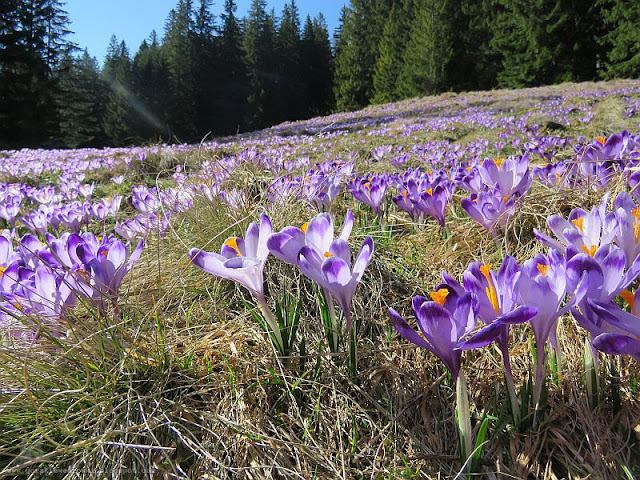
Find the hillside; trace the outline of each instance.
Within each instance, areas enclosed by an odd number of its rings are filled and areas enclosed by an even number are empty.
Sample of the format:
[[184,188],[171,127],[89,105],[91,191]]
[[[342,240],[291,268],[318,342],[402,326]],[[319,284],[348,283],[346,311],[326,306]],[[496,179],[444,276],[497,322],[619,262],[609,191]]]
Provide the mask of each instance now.
[[[640,473],[639,323],[634,292],[640,272],[638,166],[640,155],[640,81],[617,81],[527,89],[445,94],[279,125],[262,131],[190,145],[155,145],[114,149],[0,151],[0,313],[0,412],[0,477],[53,478],[427,478],[452,478],[467,469],[487,478],[636,478]],[[458,370],[466,380],[473,438],[481,436],[474,459],[469,445],[458,443],[455,408],[465,402],[455,389]],[[513,391],[503,358],[511,363]],[[279,318],[284,328],[267,331]]]

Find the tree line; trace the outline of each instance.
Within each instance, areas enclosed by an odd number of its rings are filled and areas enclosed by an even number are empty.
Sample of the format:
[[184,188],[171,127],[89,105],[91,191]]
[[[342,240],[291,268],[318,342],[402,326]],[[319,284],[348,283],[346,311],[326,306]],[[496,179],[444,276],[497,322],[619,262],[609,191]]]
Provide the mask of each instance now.
[[223,13],[217,17],[212,14],[212,0],[179,0],[168,16],[162,36],[153,31],[133,55],[125,41],[112,36],[102,68],[86,50],[78,54],[78,48],[67,40],[69,19],[60,0],[1,0],[0,9],[0,147],[9,148],[28,146],[86,146],[123,145],[152,140],[175,141],[199,141],[208,134],[223,135],[266,127],[282,121],[328,114],[334,106],[332,89],[333,57],[327,24],[322,14],[301,21],[295,0],[290,0],[279,15],[267,8],[266,0],[253,0],[248,14],[243,18],[236,17],[236,1],[225,0]]
[[168,16],[162,35],[152,32],[133,55],[125,42],[112,36],[102,68],[86,50],[81,53],[69,39],[69,19],[61,0],[1,0],[0,5],[0,149],[33,146],[83,146],[124,145],[152,140],[175,141],[199,141],[208,134],[222,135],[262,128],[287,120],[295,120],[438,92],[535,86],[570,81],[640,76],[640,1],[623,0],[352,0],[344,7],[331,44],[326,21],[321,14],[301,22],[296,0],[290,0],[278,14],[263,0],[253,0],[245,18],[237,17],[235,0],[225,0],[223,12],[217,17],[212,12],[212,0],[179,0]]
[[337,110],[357,109],[371,103],[384,103],[411,97],[448,91],[464,91],[497,88],[518,88],[573,81],[619,78],[636,78],[640,76],[640,3],[636,0],[353,0],[342,11],[340,27],[336,33],[334,91]]

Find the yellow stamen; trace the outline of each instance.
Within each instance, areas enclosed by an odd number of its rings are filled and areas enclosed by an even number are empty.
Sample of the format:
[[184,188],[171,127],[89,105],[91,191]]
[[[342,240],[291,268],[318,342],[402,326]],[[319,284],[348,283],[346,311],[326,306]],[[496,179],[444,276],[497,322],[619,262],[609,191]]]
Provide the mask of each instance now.
[[236,252],[238,257],[242,256],[237,243],[238,239],[238,237],[229,237],[223,244],[231,248]]
[[0,278],[3,275],[7,268],[5,267],[0,267]]
[[402,195],[406,198],[408,196],[408,192],[407,190],[403,190]]
[[631,212],[636,219],[636,220],[640,220],[640,207],[634,208],[636,209],[631,210]]
[[623,291],[619,293],[619,295],[631,308],[631,312],[635,315],[637,315],[635,304],[635,294],[628,290],[623,290]]
[[434,171],[430,170],[425,173],[430,176],[434,173],[432,172]]
[[485,264],[480,267],[481,274],[482,273],[489,283],[490,281],[491,283],[490,271],[491,267],[489,264]]
[[303,224],[300,228],[302,232],[306,234],[306,233],[309,223],[307,222]]
[[326,258],[330,258],[334,256],[330,253],[331,252],[326,251],[324,254],[325,259]]
[[635,243],[638,243],[640,240],[640,224],[638,220],[635,220],[633,226],[633,231]]
[[496,165],[498,169],[500,169],[505,160],[504,158],[493,158],[492,160],[495,165]]
[[370,182],[366,182],[364,185],[369,191],[371,188],[371,186]]
[[545,277],[550,268],[550,265],[538,264],[537,263],[537,268],[542,275]]
[[472,170],[472,168],[473,167],[470,166],[466,167],[466,171],[468,171],[468,172]]
[[604,146],[606,142],[607,138],[604,136],[600,136],[602,137],[597,137],[596,139],[600,144]]
[[430,195],[433,195],[433,189],[431,188],[424,190],[424,192]]
[[583,229],[584,217],[581,217],[570,221],[581,231],[579,232],[583,232]]
[[442,288],[438,290],[433,292],[430,292],[430,296],[433,301],[441,305],[442,306],[444,306],[445,300],[449,293],[449,290],[445,288]]
[[486,279],[489,285],[485,290],[488,298],[496,313],[499,314],[500,312],[499,302],[497,296],[497,292],[492,282],[490,272],[490,265],[486,264],[480,267],[481,272]]
[[595,245],[588,247],[584,245],[583,244],[582,249],[586,254],[587,254],[592,257],[594,257],[597,249],[597,246]]

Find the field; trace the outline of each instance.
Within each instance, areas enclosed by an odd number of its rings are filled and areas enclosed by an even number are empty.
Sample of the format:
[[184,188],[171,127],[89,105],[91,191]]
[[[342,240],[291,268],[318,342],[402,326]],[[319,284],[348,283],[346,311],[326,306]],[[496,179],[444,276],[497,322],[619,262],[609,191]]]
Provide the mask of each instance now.
[[[261,131],[193,145],[157,145],[105,150],[25,150],[0,152],[0,285],[0,478],[483,478],[637,478],[640,474],[640,321],[636,313],[635,289],[640,271],[640,192],[636,192],[640,154],[640,81],[618,81],[527,89],[439,95],[277,126]],[[422,336],[414,332],[416,315],[421,316]]]

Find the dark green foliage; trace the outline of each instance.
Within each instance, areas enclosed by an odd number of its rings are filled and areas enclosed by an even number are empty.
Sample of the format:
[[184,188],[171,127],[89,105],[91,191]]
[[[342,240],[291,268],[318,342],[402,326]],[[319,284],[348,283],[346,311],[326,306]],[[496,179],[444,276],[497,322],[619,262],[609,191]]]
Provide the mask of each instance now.
[[132,141],[133,110],[134,100],[132,88],[132,64],[127,47],[124,41],[119,42],[114,34],[111,38],[102,73],[102,78],[107,90],[104,113],[102,120],[103,129],[108,138],[116,145],[121,145]]
[[133,86],[136,96],[136,100],[140,108],[134,112],[133,129],[137,137],[145,139],[152,138],[168,138],[168,126],[169,114],[165,100],[170,97],[169,73],[166,56],[158,42],[157,35],[154,30],[147,41],[143,41],[133,60]]
[[97,60],[85,50],[81,57],[66,56],[61,63],[62,67],[58,72],[59,96],[59,133],[69,147],[76,147],[86,145],[98,145],[103,143],[102,130],[99,120],[101,113],[101,99],[103,95],[102,86]]
[[448,89],[447,72],[449,63],[454,56],[454,39],[455,33],[449,20],[454,13],[457,6],[453,0],[416,0],[415,13],[404,55],[404,64],[399,79],[399,86],[400,92],[404,97],[436,93]]
[[307,16],[302,36],[301,53],[301,73],[304,92],[304,104],[303,117],[310,117],[324,114],[331,110],[333,106],[332,78],[333,74],[333,59],[327,26],[323,16],[320,14],[312,20]]
[[408,41],[413,15],[413,0],[394,1],[383,30],[383,34],[379,46],[379,56],[375,68],[373,80],[375,93],[371,103],[383,103],[395,101],[402,98],[398,88],[398,81],[404,65],[403,59],[406,45]]
[[601,42],[607,49],[605,68],[601,75],[605,78],[638,78],[640,74],[640,3],[634,0],[611,0],[602,2],[602,17],[609,30],[600,37]]
[[374,86],[373,81],[374,69],[378,59],[378,48],[391,5],[385,0],[351,0],[350,8],[343,9],[341,30],[336,45],[336,59],[334,81],[334,90],[337,110],[353,110],[367,105],[374,94]]
[[216,131],[222,133],[235,133],[246,128],[245,118],[247,110],[247,98],[249,90],[246,67],[243,60],[242,41],[243,35],[239,22],[235,16],[236,6],[234,0],[225,0],[225,8],[222,17],[223,22],[221,34],[219,40],[220,49],[219,62],[219,75],[217,79],[217,88],[212,88],[212,93],[218,106],[218,113],[214,126]]

